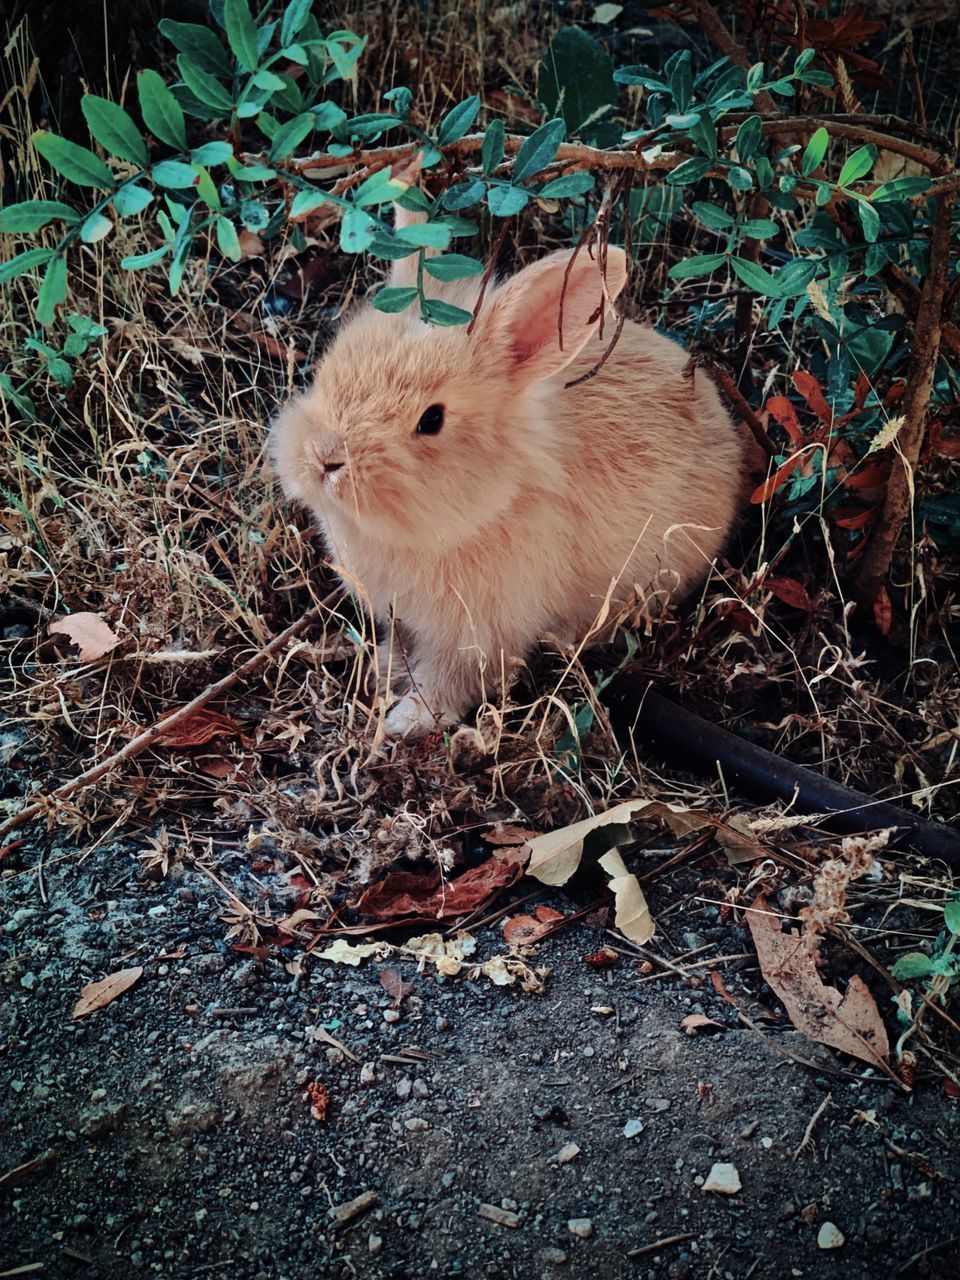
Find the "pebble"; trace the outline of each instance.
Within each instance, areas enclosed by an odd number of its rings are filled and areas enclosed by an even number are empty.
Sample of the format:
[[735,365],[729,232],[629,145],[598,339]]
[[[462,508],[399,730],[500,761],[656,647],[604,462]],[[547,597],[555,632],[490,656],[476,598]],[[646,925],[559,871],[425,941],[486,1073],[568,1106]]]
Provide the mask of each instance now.
[[375,1083],[377,1078],[376,1076],[375,1065],[371,1062],[367,1062],[362,1065],[360,1073],[360,1084],[367,1085]]
[[399,1022],[400,1018],[400,1013],[397,1009],[389,1008],[383,1011],[382,1018],[385,1023],[392,1024]]
[[478,1208],[479,1216],[499,1225],[511,1228],[518,1228],[521,1224],[521,1218],[519,1213],[507,1210],[497,1205],[481,1203]]
[[350,1201],[336,1205],[330,1211],[331,1216],[339,1226],[346,1225],[376,1205],[379,1201],[379,1196],[377,1192],[371,1190],[362,1193]]
[[702,1186],[703,1192],[712,1192],[727,1195],[733,1195],[740,1191],[742,1186],[738,1171],[734,1165],[722,1162],[714,1164]]
[[428,1121],[421,1117],[412,1117],[404,1120],[404,1127],[410,1132],[422,1132],[428,1130],[430,1126]]
[[594,1227],[591,1219],[587,1218],[568,1219],[567,1228],[570,1234],[581,1239],[589,1239],[594,1233]]
[[817,1238],[817,1245],[822,1250],[828,1250],[837,1249],[843,1246],[846,1238],[836,1225],[828,1221],[822,1224],[819,1230]]
[[644,1124],[637,1118],[630,1118],[625,1124],[623,1130],[623,1136],[628,1139],[638,1136],[644,1132]]
[[370,1233],[368,1240],[368,1251],[373,1256],[377,1256],[381,1253],[383,1245],[383,1240],[381,1236],[375,1233]]
[[399,1099],[404,1100],[410,1097],[413,1087],[413,1083],[409,1077],[405,1076],[398,1081],[395,1089],[396,1095]]
[[561,1265],[567,1262],[567,1254],[563,1249],[556,1247],[547,1247],[542,1249],[540,1255],[543,1262],[550,1265]]
[[670,1100],[665,1098],[655,1098],[651,1097],[644,1100],[644,1104],[648,1110],[657,1113],[668,1111],[670,1107]]
[[557,1154],[555,1158],[557,1163],[561,1165],[569,1163],[577,1157],[581,1152],[581,1148],[575,1143],[570,1142],[563,1146]]

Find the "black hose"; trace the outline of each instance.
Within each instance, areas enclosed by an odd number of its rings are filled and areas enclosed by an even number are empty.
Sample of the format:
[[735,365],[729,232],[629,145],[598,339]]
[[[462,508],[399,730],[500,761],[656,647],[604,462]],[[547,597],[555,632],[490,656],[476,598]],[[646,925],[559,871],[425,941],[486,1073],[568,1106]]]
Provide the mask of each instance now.
[[766,802],[776,799],[793,802],[797,812],[823,814],[822,825],[828,829],[845,833],[889,827],[896,828],[896,841],[960,869],[960,830],[935,822],[923,820],[894,804],[872,798],[789,761],[712,724],[652,690],[642,677],[625,674],[616,677],[601,696],[609,709],[613,728],[622,747],[628,750],[630,743],[649,742],[682,765],[723,779],[725,786]]

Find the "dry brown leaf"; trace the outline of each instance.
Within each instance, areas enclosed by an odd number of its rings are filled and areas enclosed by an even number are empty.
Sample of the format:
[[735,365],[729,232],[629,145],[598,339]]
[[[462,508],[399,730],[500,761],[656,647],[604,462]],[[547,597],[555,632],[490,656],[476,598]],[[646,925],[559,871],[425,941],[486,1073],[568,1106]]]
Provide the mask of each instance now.
[[655,925],[646,900],[636,876],[628,871],[618,850],[612,848],[598,860],[610,876],[610,888],[615,898],[615,926],[630,940],[640,945],[647,943],[655,934]]
[[530,945],[537,941],[550,931],[557,922],[564,919],[563,914],[545,906],[537,906],[533,915],[521,914],[505,920],[503,927],[504,940],[510,944],[521,946]]
[[52,635],[63,634],[79,649],[79,659],[84,662],[95,661],[114,649],[121,641],[99,613],[87,612],[79,612],[55,620],[48,625],[48,633]]
[[532,830],[514,825],[498,823],[491,831],[483,833],[482,837],[487,843],[499,846],[507,846],[522,845],[537,837],[538,833]]
[[245,229],[239,233],[238,238],[241,251],[241,261],[253,257],[262,256],[264,252],[264,245],[260,235]]
[[394,1000],[398,1005],[402,1000],[413,988],[413,983],[403,982],[399,969],[393,967],[389,967],[380,971],[379,980],[384,989]]
[[689,1035],[695,1035],[700,1032],[711,1032],[717,1030],[723,1030],[727,1028],[723,1024],[702,1014],[694,1013],[684,1017],[678,1026]]
[[82,988],[79,999],[72,1012],[72,1019],[79,1019],[109,1004],[131,987],[139,980],[143,972],[143,966],[137,966],[118,971],[101,980],[89,984]]
[[321,919],[320,914],[307,908],[298,908],[288,916],[278,921],[276,925],[277,930],[292,936],[299,932],[301,925],[309,921]]
[[233,719],[207,707],[200,707],[176,725],[161,733],[157,740],[161,744],[169,747],[182,748],[204,745],[219,736],[238,738],[245,745],[250,745],[250,741],[245,735],[240,725]]
[[511,858],[506,851],[498,858],[494,857],[448,881],[442,880],[438,872],[426,875],[403,871],[391,873],[385,879],[366,890],[356,905],[362,913],[380,921],[411,917],[422,919],[442,919],[472,911],[484,903],[492,894],[516,880],[522,870],[522,860],[517,850],[510,850]]
[[764,895],[759,894],[745,915],[757,950],[761,973],[784,1005],[795,1028],[810,1039],[825,1044],[889,1072],[886,1060],[890,1052],[887,1032],[873,997],[861,979],[855,975],[850,979],[845,995],[823,983],[810,952],[797,932],[781,933],[779,918],[772,912]]

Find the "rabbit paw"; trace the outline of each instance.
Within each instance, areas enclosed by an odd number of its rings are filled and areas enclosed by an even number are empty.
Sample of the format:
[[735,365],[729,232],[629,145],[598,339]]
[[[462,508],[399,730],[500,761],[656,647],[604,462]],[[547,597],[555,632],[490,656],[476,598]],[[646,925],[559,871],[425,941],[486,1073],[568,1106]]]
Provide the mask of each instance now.
[[437,719],[420,697],[414,694],[409,694],[399,699],[391,708],[384,719],[384,729],[387,737],[401,737],[413,739],[421,738],[436,728],[438,723]]

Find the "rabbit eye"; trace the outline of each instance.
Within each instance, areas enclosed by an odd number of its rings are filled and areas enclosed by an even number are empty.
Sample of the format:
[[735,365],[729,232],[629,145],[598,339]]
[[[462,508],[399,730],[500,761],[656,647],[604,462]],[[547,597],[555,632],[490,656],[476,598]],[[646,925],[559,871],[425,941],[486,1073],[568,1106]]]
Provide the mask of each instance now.
[[417,434],[437,435],[444,424],[444,405],[435,404],[428,407],[420,417],[416,430]]

